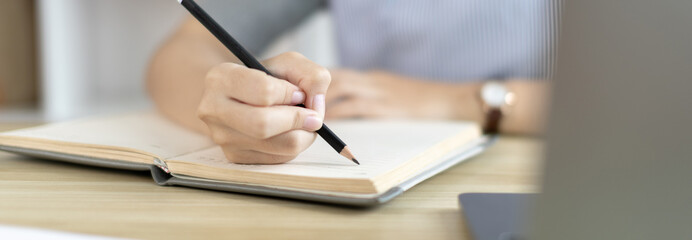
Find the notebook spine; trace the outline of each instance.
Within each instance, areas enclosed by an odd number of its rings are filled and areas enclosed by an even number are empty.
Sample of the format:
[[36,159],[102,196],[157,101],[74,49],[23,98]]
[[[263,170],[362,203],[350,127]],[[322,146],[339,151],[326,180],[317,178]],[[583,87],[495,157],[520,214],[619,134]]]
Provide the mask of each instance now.
[[160,168],[161,169],[166,173],[170,174],[170,172],[168,168],[166,163],[162,160],[158,158],[154,158],[154,165]]

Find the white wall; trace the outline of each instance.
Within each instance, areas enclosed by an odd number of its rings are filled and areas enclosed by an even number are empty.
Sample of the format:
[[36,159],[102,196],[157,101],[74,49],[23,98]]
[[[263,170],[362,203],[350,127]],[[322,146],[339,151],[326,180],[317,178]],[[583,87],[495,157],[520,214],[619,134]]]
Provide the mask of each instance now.
[[186,12],[178,5],[177,1],[167,0],[60,0],[39,0],[37,5],[39,28],[42,78],[42,106],[46,120],[60,120],[95,113],[106,112],[121,108],[129,108],[146,105],[146,96],[143,85],[143,79],[149,57],[163,38],[177,26]]
[[[38,0],[39,45],[41,54],[42,109],[46,120],[53,121],[100,113],[108,113],[131,109],[151,107],[144,88],[144,79],[149,58],[164,38],[168,36],[188,13],[175,0]],[[319,63],[329,66],[335,66],[334,50],[330,16],[324,11],[312,17],[301,28],[277,41],[264,56],[271,56],[287,50],[297,50]]]

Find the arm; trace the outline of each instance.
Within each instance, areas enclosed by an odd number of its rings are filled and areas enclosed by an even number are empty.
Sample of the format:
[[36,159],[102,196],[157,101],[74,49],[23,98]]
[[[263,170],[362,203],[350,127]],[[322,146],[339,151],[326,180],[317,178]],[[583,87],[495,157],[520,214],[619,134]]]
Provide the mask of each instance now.
[[[345,70],[332,70],[332,79],[327,100],[327,118],[349,118],[358,117],[381,118],[412,118],[445,119],[474,121],[480,124],[485,120],[478,94],[482,86],[481,82],[459,83],[445,83],[433,81],[427,81],[384,72],[371,72],[363,73]],[[542,134],[544,109],[548,101],[548,91],[549,83],[544,81],[534,81],[523,79],[513,79],[505,82],[507,87],[516,94],[516,103],[502,120],[500,130],[505,133],[514,134]]]
[[192,18],[188,18],[171,38],[163,44],[150,63],[147,79],[147,89],[149,94],[162,114],[172,120],[184,126],[199,132],[208,133],[206,125],[198,118],[196,113],[205,87],[203,83],[207,72],[219,63],[226,62],[240,63],[238,59],[234,56],[199,23]]
[[[189,18],[161,48],[152,59],[147,78],[147,88],[157,107],[165,116],[186,127],[208,135],[213,141],[221,146],[229,161],[237,163],[252,163],[273,164],[289,161],[311,145],[317,135],[313,132],[321,127],[324,114],[324,96],[330,81],[329,72],[297,53],[287,53],[267,60],[263,63],[276,77],[270,76],[260,71],[245,67],[197,21]],[[305,104],[308,108],[303,108],[292,106],[301,103]],[[286,25],[292,21],[284,20],[280,25]]]
[[[204,80],[207,72],[220,63],[227,62],[239,63],[238,59],[229,52],[218,40],[193,18],[189,16],[179,28],[160,48],[151,61],[147,78],[147,90],[161,113],[178,123],[199,132],[208,132],[207,126],[196,116],[196,110],[204,90]],[[225,1],[201,1],[200,5],[204,8],[221,24],[225,27],[251,52],[256,53],[260,52],[276,38],[288,30],[298,25],[314,11],[323,5],[322,0],[275,1],[243,0]]]

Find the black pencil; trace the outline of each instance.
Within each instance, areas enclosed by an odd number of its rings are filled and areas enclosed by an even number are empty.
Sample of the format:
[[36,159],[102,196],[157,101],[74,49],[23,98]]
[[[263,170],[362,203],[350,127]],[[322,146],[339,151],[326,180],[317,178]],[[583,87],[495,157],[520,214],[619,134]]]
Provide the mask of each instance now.
[[[182,5],[201,23],[244,64],[248,67],[262,71],[270,75],[275,76],[270,72],[255,58],[246,50],[224,29],[212,18],[193,0],[177,0]],[[346,144],[324,124],[316,131],[325,141],[341,155],[360,165]]]

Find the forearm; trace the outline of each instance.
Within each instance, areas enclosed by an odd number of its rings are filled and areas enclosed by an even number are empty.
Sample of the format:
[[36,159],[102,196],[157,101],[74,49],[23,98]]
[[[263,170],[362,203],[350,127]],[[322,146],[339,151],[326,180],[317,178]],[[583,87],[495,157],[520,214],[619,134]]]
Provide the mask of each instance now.
[[[485,114],[482,108],[481,98],[479,94],[484,82],[450,83],[445,83],[437,81],[426,81],[389,73],[376,71],[372,73],[375,79],[388,79],[396,85],[404,85],[414,91],[401,91],[405,94],[407,99],[412,99],[406,107],[414,110],[410,116],[420,118],[449,119],[471,121],[483,124],[485,120]],[[545,81],[526,79],[512,79],[505,81],[507,88],[515,94],[516,100],[503,117],[500,127],[501,133],[537,135],[543,133],[544,117],[549,95],[549,82]]]
[[206,132],[207,128],[202,121],[197,118],[196,110],[204,90],[204,79],[207,72],[214,66],[222,62],[237,61],[233,55],[228,53],[228,51],[196,22],[188,20],[173,37],[160,48],[151,61],[147,77],[147,90],[155,103],[158,110],[167,117],[184,126],[199,132]]

